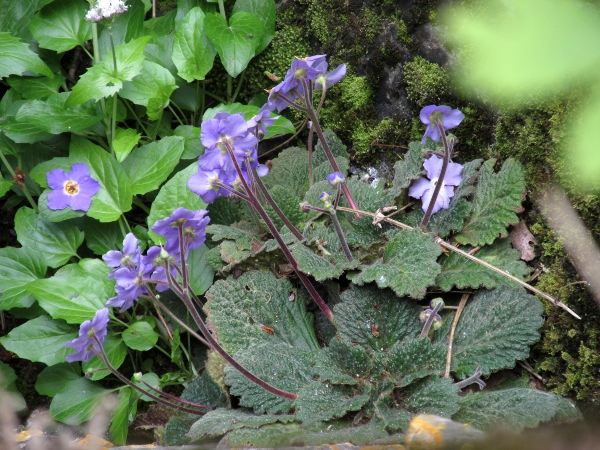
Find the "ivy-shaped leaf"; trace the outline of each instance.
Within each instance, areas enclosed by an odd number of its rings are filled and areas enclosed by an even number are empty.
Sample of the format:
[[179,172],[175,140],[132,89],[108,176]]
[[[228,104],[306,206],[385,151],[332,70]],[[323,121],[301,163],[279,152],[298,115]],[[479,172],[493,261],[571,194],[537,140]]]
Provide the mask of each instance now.
[[[307,385],[313,381],[312,377],[311,362],[313,358],[313,353],[296,347],[292,347],[281,341],[276,345],[265,343],[247,347],[234,355],[236,361],[263,381],[288,392],[298,393],[302,387]],[[267,391],[253,382],[229,365],[225,369],[225,381],[230,387],[230,394],[240,397],[240,405],[253,409],[255,413],[286,413],[294,408],[295,401],[277,396]]]
[[276,5],[274,0],[237,0],[233,8],[232,15],[239,11],[244,11],[255,15],[261,22],[263,26],[264,32],[256,48],[255,53],[258,54],[262,52],[268,45],[271,41],[275,33],[276,9]]
[[[436,280],[436,285],[444,291],[449,291],[455,286],[461,290],[468,287],[475,288],[483,287],[490,289],[503,285],[516,286],[516,284],[500,274],[489,269],[476,262],[466,258],[455,252],[450,252],[441,258],[442,269]],[[520,252],[512,248],[510,239],[501,239],[495,241],[492,245],[483,247],[475,255],[480,259],[520,279],[524,279],[530,272],[529,268],[520,258]],[[463,251],[470,251],[466,247]]]
[[207,34],[204,29],[205,23],[205,15],[200,7],[195,7],[190,10],[187,13],[179,23],[174,35],[172,58],[180,76],[188,82],[192,82],[195,80],[203,80],[212,67],[216,51],[212,42],[208,39]]
[[344,416],[348,411],[359,411],[370,399],[370,395],[363,393],[356,394],[353,387],[325,384],[318,382],[314,382],[303,387],[298,393],[299,397],[295,402],[297,410],[296,416],[299,420],[308,425],[321,421],[326,421]]
[[390,375],[390,380],[399,387],[403,387],[407,386],[415,380],[421,378],[431,375],[437,375],[443,373],[447,351],[445,346],[439,343],[433,344],[427,339],[412,339],[398,343],[390,349],[384,362],[386,368]]
[[5,78],[12,74],[21,75],[28,71],[53,78],[53,74],[49,67],[41,60],[37,54],[30,50],[27,44],[23,42],[18,38],[13,36],[7,32],[0,32],[0,79]]
[[104,402],[105,398],[113,391],[105,389],[85,378],[79,378],[79,379],[68,382],[68,388],[56,394],[50,405],[49,412],[54,419],[70,425],[78,425],[91,419]]
[[287,423],[292,422],[296,419],[291,415],[275,415],[269,414],[257,415],[242,409],[231,410],[233,409],[218,408],[205,414],[202,418],[196,421],[191,427],[188,434],[192,441],[197,441],[204,438],[221,436],[232,430],[245,428],[256,429],[264,425],[275,423]]
[[315,350],[319,348],[314,332],[312,315],[306,311],[304,296],[285,279],[278,279],[270,272],[258,272],[254,271],[245,273],[237,279],[230,277],[225,280],[217,281],[206,293],[207,302],[204,308],[210,322],[216,331],[220,344],[229,352],[233,354],[240,350],[254,344],[263,343],[273,346],[281,346],[286,344],[305,350]]
[[503,428],[517,433],[525,428],[534,428],[542,422],[546,422],[554,418],[558,411],[560,397],[553,394],[529,388],[513,388],[494,391],[487,391],[470,393],[461,398],[459,404],[460,408],[452,419],[469,424],[484,431],[496,428]]
[[86,41],[92,39],[92,27],[91,23],[85,20],[85,15],[89,6],[78,0],[63,0],[59,2],[54,2],[46,6],[39,11],[31,22],[30,29],[34,37],[39,43],[40,47],[50,49],[60,53],[66,52],[77,46],[83,47]]
[[34,303],[35,299],[27,290],[27,286],[35,280],[41,279],[45,276],[47,268],[43,258],[39,258],[37,253],[26,247],[18,248],[7,247],[0,249],[0,294],[0,311],[4,311],[19,307],[26,308],[30,306]]
[[452,369],[460,379],[470,376],[480,365],[485,376],[494,371],[505,368],[513,368],[517,360],[522,360],[528,358],[530,346],[539,340],[539,329],[543,322],[543,307],[540,301],[534,296],[527,294],[524,289],[501,286],[495,289],[479,291],[464,309],[456,328],[453,344]]
[[342,302],[334,306],[334,319],[340,336],[346,341],[357,344],[368,350],[377,352],[389,350],[396,342],[402,342],[409,338],[414,338],[418,336],[421,330],[422,326],[419,320],[419,314],[422,310],[417,303],[411,300],[398,298],[391,291],[378,289],[372,286],[368,287],[359,287],[353,285],[341,294]]
[[480,168],[479,179],[473,202],[473,211],[461,232],[456,236],[456,240],[462,244],[479,245],[490,244],[498,237],[505,237],[507,233],[506,227],[511,224],[519,222],[515,212],[521,205],[523,192],[525,191],[525,181],[522,166],[513,158],[506,160],[498,174],[493,174],[493,168],[496,161],[492,159],[485,162]]
[[379,287],[391,287],[398,296],[408,295],[414,298],[422,298],[425,294],[427,287],[434,284],[435,278],[440,271],[440,266],[436,261],[441,252],[441,248],[428,236],[424,236],[420,229],[409,230],[403,228],[389,242],[386,247],[382,258],[367,266],[361,266],[362,271],[350,277],[353,283],[361,285],[370,282],[375,281]]

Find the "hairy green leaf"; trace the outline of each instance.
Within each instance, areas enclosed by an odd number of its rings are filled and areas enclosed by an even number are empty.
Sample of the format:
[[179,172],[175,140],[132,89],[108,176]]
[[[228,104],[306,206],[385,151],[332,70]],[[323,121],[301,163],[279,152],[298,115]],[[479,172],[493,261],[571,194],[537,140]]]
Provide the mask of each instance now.
[[360,285],[370,282],[375,281],[379,287],[391,287],[398,296],[408,295],[414,298],[422,298],[425,294],[426,288],[434,283],[435,278],[440,271],[440,266],[436,261],[441,252],[441,248],[428,236],[424,236],[420,229],[409,230],[403,228],[389,242],[386,247],[382,258],[367,266],[361,266],[362,272],[351,276],[353,282]]
[[[450,418],[459,410],[459,388],[455,386],[451,378],[440,378],[437,376],[431,376],[420,380],[399,391],[398,395],[400,399],[398,403],[401,409],[408,411],[411,416],[422,414],[433,414],[448,418]],[[406,429],[408,422],[401,428]]]
[[341,339],[334,337],[330,342],[328,347],[321,350],[315,360],[315,373],[321,382],[329,382],[335,384],[357,384],[361,378],[367,377],[371,370],[373,363],[366,350],[361,346],[351,344]]
[[320,421],[326,421],[344,416],[347,412],[360,410],[369,400],[370,396],[363,393],[355,395],[353,387],[325,384],[318,382],[314,382],[301,388],[298,393],[299,397],[296,401],[297,414],[296,415],[299,420],[308,425]]
[[404,158],[395,163],[394,168],[395,174],[392,186],[392,192],[398,197],[403,191],[409,187],[413,180],[415,180],[421,177],[425,170],[423,166],[424,160],[423,146],[418,142],[410,142],[408,150],[404,156]]
[[390,375],[390,379],[399,387],[405,387],[417,379],[432,375],[440,375],[444,370],[447,350],[445,346],[439,343],[433,344],[427,339],[412,339],[397,343],[388,351],[388,356],[384,361],[385,366]]
[[220,407],[227,406],[229,402],[227,396],[223,390],[211,377],[208,371],[205,370],[202,375],[191,381],[185,389],[181,397],[182,399],[196,403],[213,407]]

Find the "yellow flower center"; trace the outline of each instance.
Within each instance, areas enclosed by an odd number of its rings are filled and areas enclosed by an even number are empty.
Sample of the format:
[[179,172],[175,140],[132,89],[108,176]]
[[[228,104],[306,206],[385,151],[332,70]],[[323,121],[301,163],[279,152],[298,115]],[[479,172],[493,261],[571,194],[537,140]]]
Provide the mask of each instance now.
[[77,195],[79,192],[79,185],[78,183],[71,180],[70,180],[65,183],[64,188],[65,193],[69,195]]

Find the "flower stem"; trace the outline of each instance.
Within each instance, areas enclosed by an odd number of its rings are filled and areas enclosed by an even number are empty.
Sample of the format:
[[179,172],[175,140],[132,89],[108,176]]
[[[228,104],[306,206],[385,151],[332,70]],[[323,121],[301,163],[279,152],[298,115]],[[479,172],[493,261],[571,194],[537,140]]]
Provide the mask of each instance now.
[[443,182],[450,159],[452,150],[447,141],[445,131],[442,124],[438,118],[434,118],[441,135],[444,147],[444,154],[442,168],[436,185],[429,204],[426,212],[419,226],[423,228],[427,225],[432,215],[435,204],[440,191],[443,186]]
[[329,214],[333,223],[341,243],[343,249],[348,261],[352,262],[354,259],[346,240],[342,229],[339,221],[336,214],[335,210],[329,212]]
[[[23,182],[20,187],[24,195],[32,207],[36,214],[40,212],[39,211],[37,204],[32,197],[27,187]],[[0,159],[3,163],[13,178],[15,181],[17,178],[16,172],[15,172],[0,148]]]

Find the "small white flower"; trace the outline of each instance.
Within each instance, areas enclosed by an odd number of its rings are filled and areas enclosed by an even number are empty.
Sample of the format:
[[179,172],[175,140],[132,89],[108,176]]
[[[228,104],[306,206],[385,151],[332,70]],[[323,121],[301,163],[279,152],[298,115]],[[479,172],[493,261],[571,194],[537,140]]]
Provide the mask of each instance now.
[[95,6],[92,7],[85,16],[86,20],[93,22],[98,22],[103,19],[107,19],[118,14],[122,14],[124,12],[128,10],[128,6],[121,0],[97,0]]

